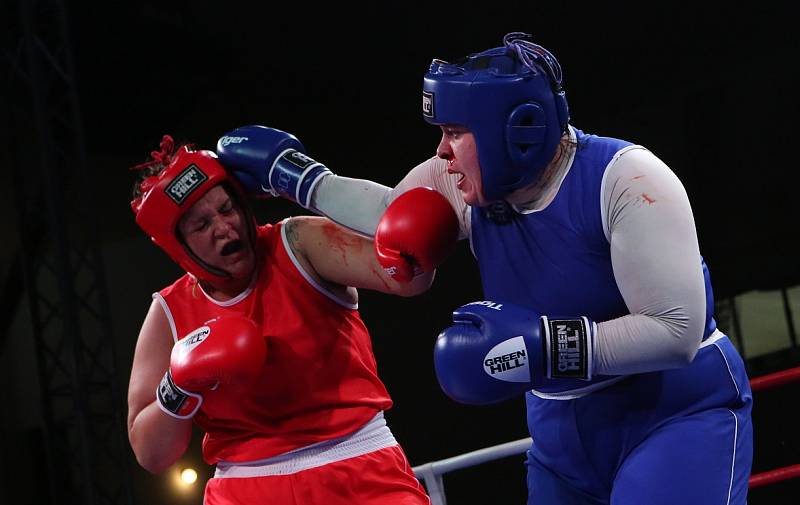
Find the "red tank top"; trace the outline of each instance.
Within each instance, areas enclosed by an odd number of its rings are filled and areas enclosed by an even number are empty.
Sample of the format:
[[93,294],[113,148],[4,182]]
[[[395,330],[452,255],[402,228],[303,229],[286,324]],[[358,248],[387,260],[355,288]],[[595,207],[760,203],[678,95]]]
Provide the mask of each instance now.
[[378,376],[370,336],[354,305],[349,305],[305,276],[282,235],[282,224],[258,227],[258,247],[263,254],[264,263],[255,284],[241,295],[227,302],[216,302],[210,299],[187,274],[158,293],[173,327],[174,337],[180,338],[206,321],[223,314],[243,314],[260,324],[267,339],[267,357],[263,372],[255,385],[235,395],[222,389],[205,392],[203,405],[194,419],[206,433],[203,442],[203,457],[210,465],[220,461],[246,461],[262,459],[353,432],[370,420],[377,412],[391,407],[392,401]]

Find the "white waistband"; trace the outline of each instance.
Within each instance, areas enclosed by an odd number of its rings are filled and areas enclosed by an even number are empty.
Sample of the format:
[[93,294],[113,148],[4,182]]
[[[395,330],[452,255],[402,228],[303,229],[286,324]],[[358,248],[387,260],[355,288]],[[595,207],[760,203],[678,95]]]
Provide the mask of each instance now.
[[[559,392],[543,392],[532,389],[529,391],[534,395],[542,399],[559,400],[570,400],[580,398],[599,390],[610,386],[628,377],[630,377],[626,375],[611,378],[605,381],[591,384],[582,388],[578,388]],[[702,341],[698,347],[700,349],[713,345],[721,339],[727,336],[718,329],[715,329],[709,337]]]
[[218,462],[214,478],[237,478],[282,475],[287,475],[365,454],[396,445],[396,440],[387,425],[382,412],[379,412],[373,419],[357,431],[349,435],[331,440],[325,441],[262,460],[243,462]]
[[699,346],[699,348],[703,348],[714,344],[718,341],[727,336],[718,329],[715,329],[714,332],[705,339]]

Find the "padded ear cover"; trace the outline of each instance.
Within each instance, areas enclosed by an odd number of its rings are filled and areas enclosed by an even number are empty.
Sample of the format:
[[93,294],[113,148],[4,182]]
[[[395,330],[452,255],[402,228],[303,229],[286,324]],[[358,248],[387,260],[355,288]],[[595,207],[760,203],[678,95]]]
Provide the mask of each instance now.
[[521,168],[531,163],[536,156],[540,153],[547,126],[546,121],[546,115],[540,104],[533,102],[517,105],[509,115],[506,127],[506,141],[509,157],[514,165]]

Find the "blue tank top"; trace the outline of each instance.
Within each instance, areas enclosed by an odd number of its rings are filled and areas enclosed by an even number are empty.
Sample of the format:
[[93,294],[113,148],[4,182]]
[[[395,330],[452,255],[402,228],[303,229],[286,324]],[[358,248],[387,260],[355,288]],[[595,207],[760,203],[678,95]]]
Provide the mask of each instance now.
[[[471,212],[471,245],[479,264],[484,294],[487,300],[508,302],[527,307],[549,317],[565,317],[586,316],[598,322],[613,319],[630,313],[617,286],[611,263],[610,245],[604,234],[601,217],[601,189],[603,177],[609,163],[620,150],[633,144],[621,140],[586,134],[575,128],[577,147],[574,160],[554,200],[543,210],[527,214],[519,214],[508,207],[500,209],[472,207]],[[547,381],[537,392],[551,394],[587,388],[591,390],[614,377],[597,375],[590,381],[562,379]],[[710,301],[712,310],[707,310],[706,337],[712,330],[713,301]],[[707,299],[712,300],[707,271],[705,267]]]

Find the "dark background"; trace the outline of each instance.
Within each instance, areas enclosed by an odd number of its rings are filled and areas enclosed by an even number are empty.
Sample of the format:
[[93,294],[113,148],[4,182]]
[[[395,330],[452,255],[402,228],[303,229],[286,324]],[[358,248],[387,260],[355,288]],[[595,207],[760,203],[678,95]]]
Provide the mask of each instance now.
[[[605,3],[579,8],[568,2],[493,2],[476,7],[458,3],[358,7],[302,4],[257,7],[234,3],[137,1],[128,3],[74,2],[67,7],[91,182],[86,194],[96,209],[107,270],[121,385],[126,389],[136,335],[153,293],[181,273],[136,227],[128,205],[133,177],[125,168],[143,161],[165,133],[210,149],[225,131],[246,124],[262,124],[290,131],[299,137],[310,155],[340,174],[394,185],[411,167],[434,153],[439,131],[421,120],[420,93],[422,75],[433,58],[452,59],[499,44],[506,31],[526,31],[555,53],[563,66],[573,125],[588,132],[621,138],[647,146],[678,174],[690,195],[704,256],[710,268],[718,300],[751,290],[797,285],[800,280],[796,167],[794,119],[799,113],[796,70],[800,45],[793,16],[767,5],[719,9],[707,6],[613,8]],[[433,374],[430,347],[455,306],[481,297],[478,275],[465,243],[440,270],[434,288],[420,297],[405,300],[362,290],[360,311],[371,332],[381,375],[396,403],[386,418],[414,465],[527,436],[522,400],[485,408],[460,406],[443,397]],[[445,477],[450,503],[524,502],[524,471],[519,457]],[[9,397],[33,408],[5,420],[12,438],[17,428],[36,424],[38,398],[27,393],[24,365],[31,346],[18,343],[3,348],[3,362],[15,362]],[[169,495],[170,476],[150,476],[133,463],[139,503],[200,502],[199,493],[178,498]],[[273,221],[305,211],[287,202],[272,200],[256,205],[260,221]],[[770,449],[756,450],[755,470],[778,467]],[[199,436],[183,464],[199,464]],[[757,491],[750,503],[768,503]]]
[[[597,7],[576,9],[523,2],[473,8],[305,7],[279,12],[264,8],[183,3],[140,2],[112,6],[79,2],[69,7],[88,150],[97,162],[106,183],[126,178],[126,171],[113,168],[142,160],[164,133],[211,148],[220,134],[241,124],[266,124],[296,133],[311,154],[339,173],[393,185],[410,167],[434,152],[438,131],[420,120],[420,78],[433,57],[449,59],[499,44],[503,34],[514,29],[532,33],[562,61],[573,124],[589,132],[618,137],[643,144],[665,160],[682,179],[692,198],[704,253],[714,272],[718,297],[753,287],[783,286],[788,274],[796,283],[799,268],[790,261],[798,238],[788,225],[798,214],[791,204],[797,169],[787,156],[795,138],[792,122],[798,111],[796,67],[798,40],[791,16],[770,6],[743,9],[687,8],[649,6],[647,12]],[[126,184],[105,185],[112,202],[101,202],[104,212],[124,208]],[[135,234],[131,219],[104,227],[104,233]]]

